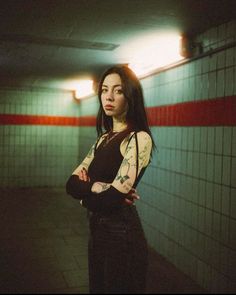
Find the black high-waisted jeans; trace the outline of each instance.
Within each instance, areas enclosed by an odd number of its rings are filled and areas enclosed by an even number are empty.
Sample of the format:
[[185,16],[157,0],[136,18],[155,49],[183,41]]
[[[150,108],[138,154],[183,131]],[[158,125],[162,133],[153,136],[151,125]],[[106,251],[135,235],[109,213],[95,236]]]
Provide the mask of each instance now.
[[96,214],[92,214],[90,218],[90,233],[88,254],[89,258],[89,274],[90,294],[145,294],[146,277],[148,260],[147,248],[147,244],[141,224],[135,206],[131,206],[126,206],[120,211],[109,216],[104,216]]

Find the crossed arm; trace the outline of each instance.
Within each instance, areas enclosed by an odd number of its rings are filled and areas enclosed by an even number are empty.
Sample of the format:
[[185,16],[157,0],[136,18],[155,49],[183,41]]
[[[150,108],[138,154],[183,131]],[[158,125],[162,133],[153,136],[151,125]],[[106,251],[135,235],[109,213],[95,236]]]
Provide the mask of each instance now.
[[[147,166],[149,162],[152,144],[151,138],[147,133],[142,131],[137,133],[139,154],[137,155],[135,136],[132,137],[125,151],[123,160],[116,176],[112,183],[95,182],[91,183],[88,175],[87,170],[94,156],[94,152],[95,144],[91,149],[87,156],[78,168],[76,168],[72,175],[73,180],[71,183],[67,183],[67,192],[73,196],[82,199],[82,204],[90,210],[93,211],[104,211],[119,207],[125,202],[129,204],[133,202],[128,199],[130,195],[134,199],[138,198],[134,189],[133,188],[136,179],[137,161],[137,156],[139,164],[138,171],[138,175],[143,167]],[[75,188],[75,184],[77,181],[77,189],[80,185],[80,191],[73,190],[73,183]]]

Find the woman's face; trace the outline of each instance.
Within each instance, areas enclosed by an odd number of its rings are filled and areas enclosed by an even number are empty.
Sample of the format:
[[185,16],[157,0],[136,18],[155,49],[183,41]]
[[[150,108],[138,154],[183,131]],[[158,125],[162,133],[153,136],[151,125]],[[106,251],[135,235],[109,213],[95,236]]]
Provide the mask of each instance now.
[[115,73],[114,73],[107,75],[104,80],[102,85],[101,98],[103,109],[106,115],[108,116],[112,116],[116,118],[124,117],[126,115],[128,108],[128,104],[123,92],[121,79],[119,75]]

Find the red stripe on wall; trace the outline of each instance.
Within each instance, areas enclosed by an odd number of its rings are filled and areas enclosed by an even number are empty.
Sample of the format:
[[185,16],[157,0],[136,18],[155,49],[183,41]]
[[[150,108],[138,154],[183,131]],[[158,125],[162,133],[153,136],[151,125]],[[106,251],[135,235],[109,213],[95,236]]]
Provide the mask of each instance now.
[[78,117],[72,117],[52,116],[48,116],[26,115],[22,115],[4,114],[0,114],[0,124],[5,125],[46,125],[67,126],[94,126],[96,123],[96,119],[94,116]]
[[[214,99],[180,103],[172,105],[168,105],[152,107],[147,108],[147,112],[150,126],[236,126],[236,96],[232,96],[228,97]],[[0,124],[5,125],[45,125],[68,126],[96,126],[96,116],[73,117],[51,116],[24,115],[0,114]]]
[[200,101],[186,102],[173,105],[154,107],[147,108],[147,112],[150,126],[236,126],[236,96],[227,97]]

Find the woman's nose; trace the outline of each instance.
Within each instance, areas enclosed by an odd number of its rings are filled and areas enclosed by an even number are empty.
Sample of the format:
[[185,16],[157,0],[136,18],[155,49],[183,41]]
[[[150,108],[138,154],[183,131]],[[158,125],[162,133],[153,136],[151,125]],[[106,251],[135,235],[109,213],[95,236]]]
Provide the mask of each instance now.
[[115,100],[114,99],[113,92],[111,91],[107,91],[106,96],[106,100],[111,101]]

